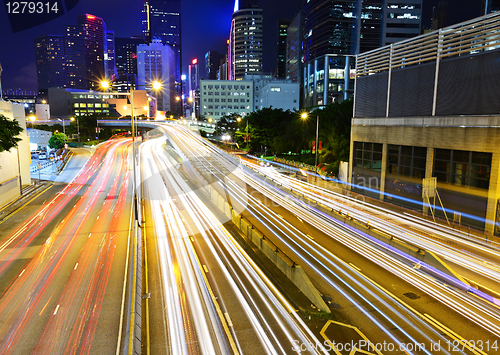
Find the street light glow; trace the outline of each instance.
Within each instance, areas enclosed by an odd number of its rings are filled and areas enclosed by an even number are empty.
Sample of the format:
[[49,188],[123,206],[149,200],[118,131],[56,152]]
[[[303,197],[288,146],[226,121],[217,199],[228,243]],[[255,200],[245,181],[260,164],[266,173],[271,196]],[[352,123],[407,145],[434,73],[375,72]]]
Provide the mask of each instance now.
[[110,84],[108,81],[103,80],[100,84],[102,88],[107,89],[109,88]]
[[162,85],[160,82],[156,81],[155,80],[152,84],[152,86],[154,90],[158,90],[161,89]]
[[308,118],[308,113],[307,112],[303,112],[301,115],[301,118],[304,120]]

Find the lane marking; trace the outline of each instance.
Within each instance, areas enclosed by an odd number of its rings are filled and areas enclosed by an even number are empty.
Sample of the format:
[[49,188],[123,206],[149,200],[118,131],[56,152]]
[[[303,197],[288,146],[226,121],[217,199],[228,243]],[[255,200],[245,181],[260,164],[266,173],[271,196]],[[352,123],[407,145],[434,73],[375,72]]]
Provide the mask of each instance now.
[[299,221],[303,223],[302,219],[297,216],[296,217]]
[[233,326],[232,322],[228,313],[226,311],[225,316],[229,327],[233,327]]
[[205,271],[205,273],[208,273],[208,269],[207,269],[206,265],[203,265],[203,267]]
[[78,263],[77,262],[75,266],[74,269],[75,270],[76,270],[78,266]]
[[19,278],[22,274],[23,276],[23,274],[25,271],[25,270],[24,268],[23,270],[18,276]]
[[60,306],[61,305],[57,305],[57,306],[53,314],[54,315],[56,315]]
[[277,214],[277,215],[279,218],[284,219],[280,214]]
[[192,242],[194,242],[194,238],[192,237],[190,237]]
[[97,219],[99,219],[99,216],[97,216]]
[[312,240],[314,240],[314,239],[311,235],[307,234],[305,235]]
[[88,238],[91,238],[89,237],[93,234],[91,233],[89,233]]
[[348,264],[350,265],[354,268],[359,271],[361,271],[361,269],[353,264],[351,263]]

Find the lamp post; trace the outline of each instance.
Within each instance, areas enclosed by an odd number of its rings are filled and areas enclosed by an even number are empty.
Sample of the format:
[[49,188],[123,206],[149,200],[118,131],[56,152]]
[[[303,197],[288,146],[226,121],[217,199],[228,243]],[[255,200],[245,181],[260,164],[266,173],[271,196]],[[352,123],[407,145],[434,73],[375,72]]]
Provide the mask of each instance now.
[[[245,138],[246,144],[246,149],[248,155],[249,144],[248,127],[249,129],[248,122],[248,118],[246,118],[246,134]],[[237,122],[241,122],[242,118],[241,117],[237,117]]]
[[[80,138],[79,123],[79,118],[76,118],[77,125],[77,129],[78,143],[80,143]],[[70,121],[74,122],[75,121],[75,117],[71,117],[70,120]]]
[[[319,114],[317,114],[316,127],[316,132],[315,151],[315,176],[315,183],[317,180],[317,170],[318,158],[319,138]],[[301,117],[304,121],[305,120],[308,118],[308,114],[309,113],[305,112],[301,114]]]

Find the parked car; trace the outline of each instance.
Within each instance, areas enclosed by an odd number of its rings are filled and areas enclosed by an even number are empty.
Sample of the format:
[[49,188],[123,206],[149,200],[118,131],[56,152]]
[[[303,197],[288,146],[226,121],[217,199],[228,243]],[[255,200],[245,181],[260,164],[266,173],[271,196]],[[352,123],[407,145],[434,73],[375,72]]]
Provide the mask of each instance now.
[[42,152],[38,150],[34,150],[36,151],[31,151],[31,158],[34,159],[38,159],[39,155]]
[[38,157],[39,160],[46,160],[47,158],[47,154],[43,152],[44,153],[40,153]]

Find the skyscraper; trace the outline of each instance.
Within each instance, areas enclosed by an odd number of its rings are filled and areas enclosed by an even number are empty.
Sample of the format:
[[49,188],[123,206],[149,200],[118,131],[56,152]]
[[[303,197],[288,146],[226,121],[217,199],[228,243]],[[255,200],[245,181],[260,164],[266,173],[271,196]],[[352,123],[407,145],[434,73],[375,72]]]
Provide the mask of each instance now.
[[206,79],[211,80],[215,80],[217,77],[217,71],[219,67],[220,60],[220,56],[218,52],[216,51],[208,51],[205,55],[205,65]]
[[[83,41],[83,52],[85,72],[85,78],[82,80],[85,86],[84,89],[94,89],[100,87],[100,81],[107,79],[108,65],[105,55],[107,56],[106,26],[102,18],[89,14],[82,14],[77,17],[78,29],[82,35],[76,36],[75,40]],[[74,55],[78,53],[72,52],[71,55]]]
[[279,19],[277,24],[278,28],[277,35],[277,46],[278,50],[277,57],[277,78],[282,79],[286,78],[287,54],[287,30],[292,21],[289,19]]
[[354,92],[355,65],[354,60],[354,55],[375,49],[385,44],[419,35],[422,0],[396,0],[389,2],[385,0],[344,0],[340,1],[322,0],[303,0],[304,19],[303,52],[304,63],[302,77],[304,88],[304,106],[326,105],[333,102],[350,98]]
[[168,45],[174,50],[175,56],[175,81],[180,86],[181,78],[181,18],[180,14],[181,8],[181,0],[143,0],[142,21],[142,32],[146,43],[150,43],[155,39],[160,39],[164,45]]
[[[159,39],[155,39],[149,45],[141,44],[137,48],[138,89],[146,88],[151,95],[156,97],[158,110],[163,111],[173,111],[175,100],[174,80],[175,64],[175,54],[172,48],[167,45],[163,45]],[[157,92],[151,88],[152,83],[156,81],[162,83],[162,88]]]
[[105,57],[107,57],[107,67],[108,65],[107,76],[108,80],[112,81],[117,77],[116,68],[115,45],[115,39],[114,32],[112,31],[106,31],[106,38],[107,56],[105,53]]
[[262,28],[263,10],[257,8],[257,0],[249,0],[241,1],[241,4],[236,0],[231,25],[228,54],[229,74],[229,80],[241,80],[245,75],[252,74],[262,74]]
[[194,91],[199,89],[200,83],[199,67],[198,60],[193,58],[191,66],[190,64],[189,67],[189,71],[188,82],[189,80],[188,93],[190,98],[193,98],[194,92]]
[[54,87],[58,87],[62,88],[66,86],[67,82],[66,72],[65,47],[64,37],[61,35],[46,35],[35,38],[35,45],[38,91]]
[[140,37],[123,38],[117,37],[115,38],[116,66],[118,76],[113,86],[119,91],[127,91],[132,87],[137,84],[137,46],[144,43],[144,39]]

